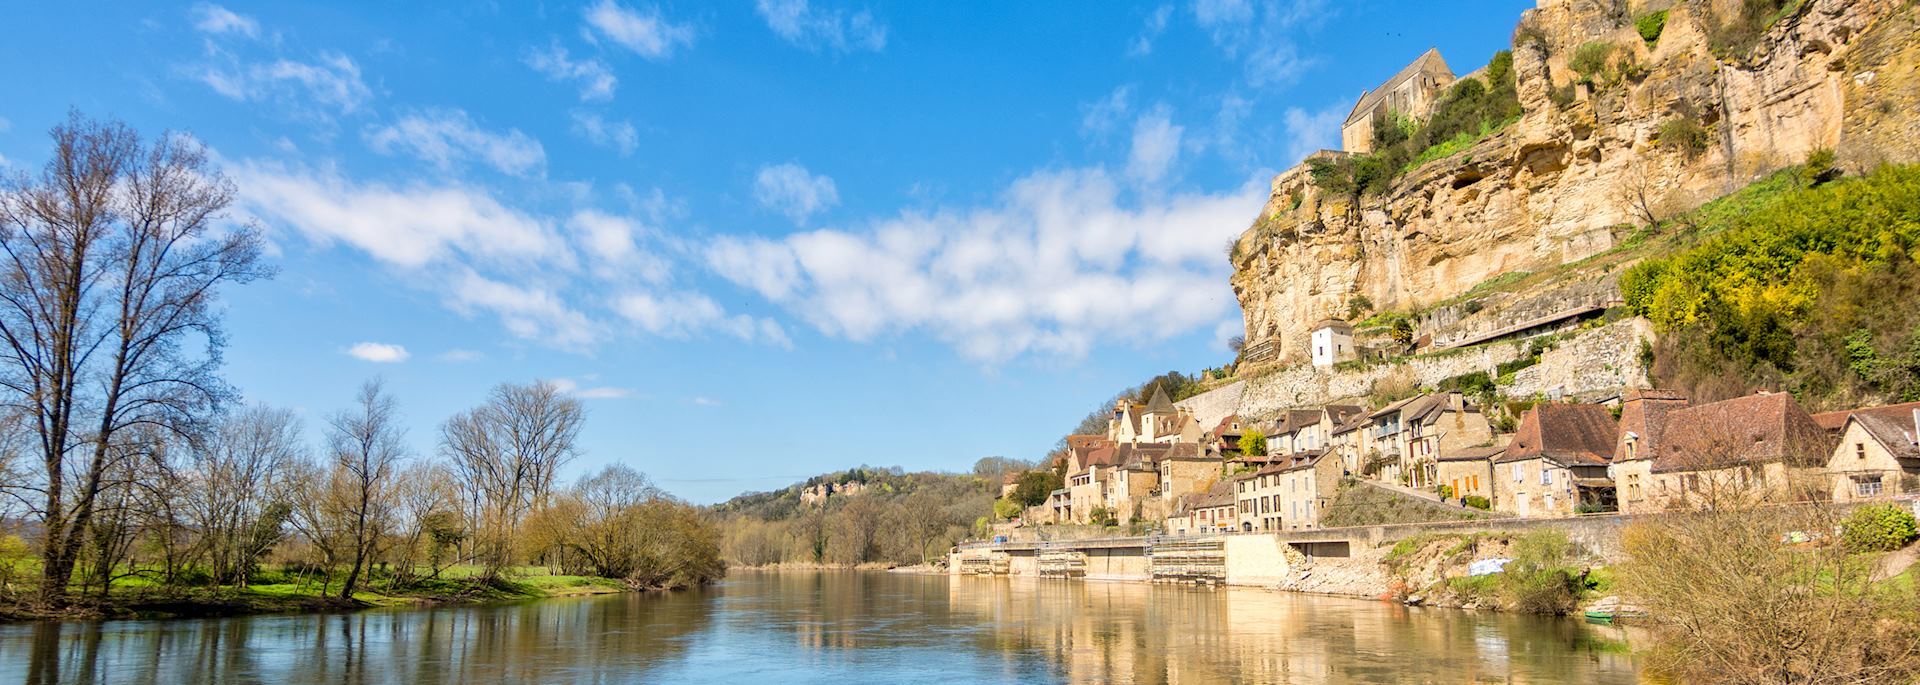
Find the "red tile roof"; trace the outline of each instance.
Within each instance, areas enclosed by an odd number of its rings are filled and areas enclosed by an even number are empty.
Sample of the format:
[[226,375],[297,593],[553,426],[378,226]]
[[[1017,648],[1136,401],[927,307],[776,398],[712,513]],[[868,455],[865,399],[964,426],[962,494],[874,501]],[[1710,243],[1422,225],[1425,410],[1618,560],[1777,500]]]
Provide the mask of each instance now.
[[1496,462],[1508,462],[1534,458],[1543,458],[1565,465],[1601,465],[1609,463],[1614,446],[1615,426],[1611,413],[1606,407],[1594,404],[1542,403],[1528,410],[1523,416],[1513,438]]
[[1654,472],[1675,472],[1714,469],[1737,465],[1783,461],[1791,467],[1813,467],[1823,465],[1832,451],[1833,442],[1828,433],[1786,393],[1752,395],[1678,410],[1669,415],[1653,468]]
[[1850,420],[1856,422],[1886,448],[1898,460],[1920,460],[1920,402],[1914,402],[1850,411]]
[[1614,449],[1613,458],[1617,461],[1626,461],[1625,439],[1628,432],[1637,436],[1632,460],[1653,459],[1657,454],[1659,439],[1672,413],[1688,406],[1686,397],[1677,393],[1657,390],[1636,390],[1628,393],[1623,399],[1620,421],[1618,425],[1619,437]]

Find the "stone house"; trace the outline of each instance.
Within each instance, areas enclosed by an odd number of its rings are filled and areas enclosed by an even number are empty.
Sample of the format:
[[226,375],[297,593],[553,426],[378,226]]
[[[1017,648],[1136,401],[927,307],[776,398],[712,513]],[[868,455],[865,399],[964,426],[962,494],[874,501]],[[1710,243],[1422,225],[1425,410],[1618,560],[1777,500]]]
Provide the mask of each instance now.
[[1225,461],[1217,454],[1208,454],[1195,443],[1176,443],[1158,461],[1160,495],[1169,505],[1187,495],[1204,492],[1221,479]]
[[1279,518],[1284,530],[1318,529],[1321,515],[1337,492],[1344,470],[1339,458],[1328,448],[1324,448],[1296,455],[1280,466],[1276,474]]
[[1067,462],[1066,473],[1071,474],[1085,470],[1088,465],[1088,455],[1099,449],[1113,447],[1114,443],[1105,436],[1097,435],[1070,435],[1065,438],[1067,444],[1064,458]]
[[1190,494],[1180,499],[1172,514],[1168,516],[1162,529],[1171,535],[1183,535],[1222,532],[1236,530],[1238,526],[1238,518],[1232,483],[1223,481],[1217,483],[1206,492]]
[[1280,497],[1282,490],[1280,473],[1284,467],[1284,462],[1276,462],[1263,466],[1237,485],[1237,498],[1241,503],[1242,530],[1263,531],[1277,531],[1283,529]]
[[1315,442],[1325,438],[1319,431],[1324,412],[1319,409],[1292,409],[1283,411],[1270,422],[1266,438],[1266,450],[1268,455],[1288,455],[1295,452],[1313,448]]
[[1606,477],[1617,432],[1612,413],[1602,404],[1541,403],[1526,411],[1508,446],[1493,461],[1494,506],[1497,510],[1525,517],[1565,516],[1577,513],[1581,505],[1599,509],[1613,504],[1612,481]]
[[1824,498],[1830,494],[1830,480],[1823,472],[1838,442],[1786,393],[1763,393],[1677,410],[1668,415],[1654,458],[1647,469],[1647,485],[1643,503],[1649,511],[1675,508],[1732,506],[1762,501],[1793,501]]
[[1831,496],[1834,501],[1853,501],[1920,491],[1920,402],[1915,402],[1851,411],[1840,433],[1839,443],[1826,463],[1825,469],[1831,480]]
[[1455,76],[1436,48],[1430,48],[1379,86],[1362,94],[1343,123],[1341,133],[1343,150],[1358,154],[1371,152],[1375,123],[1394,113],[1417,120],[1425,119],[1446,89],[1454,83]]
[[1344,320],[1329,318],[1316,323],[1310,331],[1310,348],[1312,365],[1316,367],[1326,368],[1357,357],[1352,326]]
[[1373,466],[1371,477],[1379,481],[1400,483],[1419,488],[1428,488],[1437,484],[1437,459],[1441,454],[1491,443],[1493,436],[1492,427],[1478,407],[1466,402],[1463,394],[1456,392],[1423,395],[1393,403],[1369,415],[1368,437],[1371,442],[1361,472]]
[[1260,487],[1259,470],[1252,472],[1238,474],[1227,479],[1232,487],[1236,515],[1235,530],[1246,532],[1253,531],[1259,528],[1262,511],[1258,500]]
[[1370,443],[1367,438],[1369,422],[1368,413],[1361,411],[1335,426],[1330,433],[1329,444],[1346,473],[1359,473],[1366,457]]
[[1243,433],[1241,423],[1238,416],[1230,414],[1225,417],[1211,430],[1204,435],[1202,441],[1206,451],[1216,456],[1224,455],[1229,456],[1238,454],[1240,450],[1239,441]]
[[1653,509],[1649,503],[1652,461],[1658,452],[1659,440],[1672,414],[1689,406],[1685,395],[1661,390],[1632,390],[1621,397],[1621,410],[1611,472],[1616,488],[1616,500],[1619,510],[1624,513],[1641,513]]
[[1107,438],[1114,443],[1154,443],[1199,442],[1206,430],[1187,409],[1176,407],[1163,390],[1157,384],[1148,402],[1142,406],[1125,399],[1116,401],[1113,416],[1110,420]]
[[1470,495],[1484,497],[1490,502],[1494,500],[1492,459],[1505,451],[1505,446],[1485,446],[1465,449],[1443,454],[1436,461],[1437,475],[1436,484],[1450,487],[1455,502],[1461,497]]

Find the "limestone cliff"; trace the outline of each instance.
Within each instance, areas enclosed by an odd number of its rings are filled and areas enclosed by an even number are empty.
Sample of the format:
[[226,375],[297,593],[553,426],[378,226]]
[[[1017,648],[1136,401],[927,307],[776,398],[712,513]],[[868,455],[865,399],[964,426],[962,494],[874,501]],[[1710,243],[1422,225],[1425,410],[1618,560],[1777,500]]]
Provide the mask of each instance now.
[[[1750,48],[1715,57],[1711,38],[1740,3],[1727,0],[1544,0],[1523,16],[1512,57],[1522,118],[1462,151],[1409,170],[1382,196],[1352,200],[1320,192],[1300,165],[1275,177],[1268,205],[1234,247],[1232,284],[1245,314],[1247,349],[1289,361],[1302,359],[1309,325],[1323,317],[1346,317],[1359,296],[1375,308],[1422,312],[1421,329],[1438,343],[1500,329],[1543,310],[1614,298],[1613,271],[1578,272],[1519,292],[1473,292],[1470,306],[1434,309],[1497,277],[1574,263],[1607,251],[1648,212],[1668,217],[1735,189],[1772,170],[1801,162],[1815,149],[1833,149],[1847,169],[1920,158],[1920,7],[1904,0],[1806,0],[1774,22]],[[1634,67],[1615,83],[1582,86],[1568,62],[1581,45],[1606,42]],[[1705,137],[1692,147],[1657,143],[1663,123],[1682,117],[1697,123]],[[1633,17],[1668,9],[1666,26],[1651,46],[1635,31]]]

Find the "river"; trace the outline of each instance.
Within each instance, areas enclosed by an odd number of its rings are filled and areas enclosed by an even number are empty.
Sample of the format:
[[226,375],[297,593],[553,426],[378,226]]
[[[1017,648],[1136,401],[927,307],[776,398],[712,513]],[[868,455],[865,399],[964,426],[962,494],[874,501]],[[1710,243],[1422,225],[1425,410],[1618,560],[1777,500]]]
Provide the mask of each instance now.
[[266,683],[272,685],[390,683],[704,683],[735,685],[887,683],[1635,683],[1638,663],[1625,652],[1625,631],[1574,620],[1405,607],[1382,602],[1288,594],[1248,588],[1210,589],[1129,583],[903,575],[872,572],[740,573],[707,590],[667,594],[624,594],[494,605],[215,619],[0,625],[0,683]]

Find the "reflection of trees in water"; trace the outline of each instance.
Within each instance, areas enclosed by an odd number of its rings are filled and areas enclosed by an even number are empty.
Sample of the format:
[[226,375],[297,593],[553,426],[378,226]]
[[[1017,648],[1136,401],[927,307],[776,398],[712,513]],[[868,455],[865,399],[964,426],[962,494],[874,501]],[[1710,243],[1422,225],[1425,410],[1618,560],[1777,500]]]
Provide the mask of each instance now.
[[[692,642],[681,638],[707,629],[710,613],[700,592],[539,601],[509,605],[210,620],[36,625],[29,647],[28,683],[192,683],[231,682],[363,684],[370,683],[558,682],[614,675],[616,680],[641,679],[652,665],[678,658]],[[0,662],[11,660],[18,641],[0,640]]]
[[1148,584],[822,572],[818,573],[742,573],[710,591],[531,602],[524,604],[222,620],[53,624],[0,628],[0,681],[24,672],[27,683],[158,682],[260,682],[278,685],[309,683],[628,682],[701,676],[693,646],[724,652],[727,659],[773,665],[811,674],[838,672],[881,678],[888,674],[858,670],[904,658],[954,666],[951,681],[1168,683],[1267,682],[1633,682],[1633,663],[1618,651],[1621,633],[1569,620],[1403,607],[1391,604],[1242,589],[1209,590]]
[[1223,682],[1469,682],[1486,679],[1519,682],[1634,682],[1632,659],[1618,652],[1618,636],[1596,638],[1596,628],[1572,620],[1443,610],[1426,610],[1376,602],[1296,595],[1241,588],[1212,590],[1160,585],[955,577],[948,593],[955,612],[997,629],[976,639],[977,649],[1042,653],[1068,682],[1206,683]]

